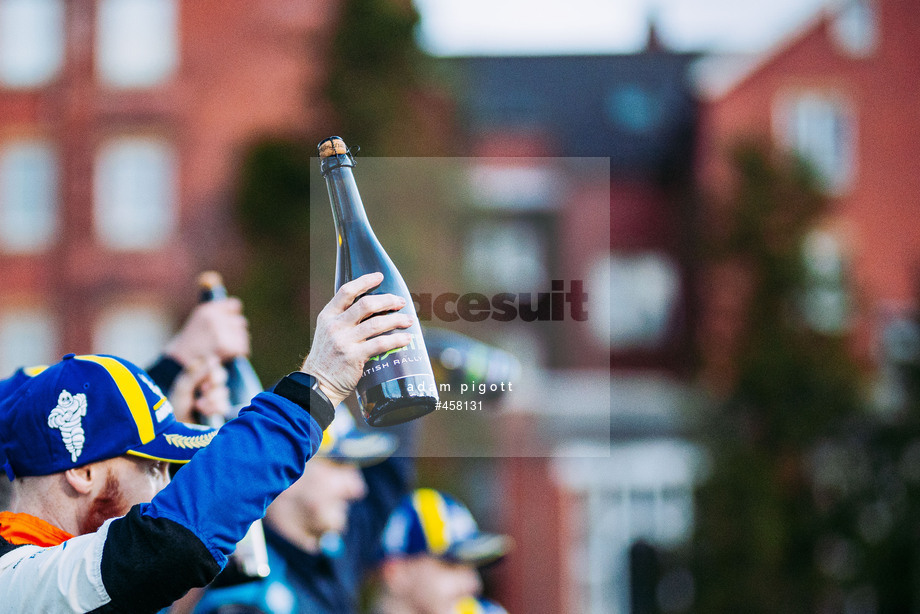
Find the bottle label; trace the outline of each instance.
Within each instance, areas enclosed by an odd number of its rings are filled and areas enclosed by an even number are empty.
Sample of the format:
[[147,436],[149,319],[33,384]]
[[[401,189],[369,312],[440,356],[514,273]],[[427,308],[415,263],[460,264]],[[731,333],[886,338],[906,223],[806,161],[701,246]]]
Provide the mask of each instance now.
[[430,375],[432,371],[428,355],[419,332],[412,331],[412,340],[409,345],[391,350],[370,358],[365,364],[362,376],[357,387],[359,394],[363,395],[365,391],[384,382],[414,375]]

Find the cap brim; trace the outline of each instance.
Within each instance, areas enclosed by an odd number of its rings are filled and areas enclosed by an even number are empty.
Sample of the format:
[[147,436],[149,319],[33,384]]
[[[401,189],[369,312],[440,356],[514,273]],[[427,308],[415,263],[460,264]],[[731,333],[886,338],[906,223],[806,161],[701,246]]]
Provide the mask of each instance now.
[[394,453],[398,445],[398,441],[394,436],[383,433],[366,433],[355,430],[347,436],[338,439],[324,455],[329,459],[341,462],[353,463],[362,466],[369,466],[383,461]]
[[191,424],[175,421],[151,441],[126,452],[134,456],[175,463],[188,463],[197,451],[207,446],[217,432],[215,428]]
[[480,533],[465,540],[452,544],[443,557],[452,561],[480,566],[494,562],[505,556],[513,546],[513,540],[509,536],[489,533]]

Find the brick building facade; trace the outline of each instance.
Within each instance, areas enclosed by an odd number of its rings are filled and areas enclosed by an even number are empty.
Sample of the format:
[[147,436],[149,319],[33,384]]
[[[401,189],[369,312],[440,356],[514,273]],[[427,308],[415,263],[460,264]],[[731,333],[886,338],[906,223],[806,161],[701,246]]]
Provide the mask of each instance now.
[[[916,212],[920,192],[920,65],[915,51],[920,44],[920,16],[911,0],[848,0],[825,10],[784,41],[759,56],[741,62],[740,70],[728,72],[726,62],[711,62],[702,80],[705,101],[701,108],[699,169],[702,186],[717,195],[730,185],[726,151],[741,139],[759,139],[800,154],[817,170],[830,201],[829,214],[819,224],[806,249],[813,265],[840,277],[841,291],[836,300],[831,295],[814,322],[828,332],[852,330],[856,333],[856,350],[865,365],[876,365],[883,356],[882,339],[915,307],[920,275],[920,227]],[[724,306],[719,317],[730,321],[740,278],[725,270],[721,279],[706,286],[711,304]],[[726,330],[725,323],[709,322],[704,330]],[[717,221],[720,211],[709,210],[709,221]]]
[[194,299],[193,276],[207,266],[234,269],[236,242],[231,212],[234,172],[246,145],[264,135],[301,135],[314,131],[327,112],[318,93],[324,74],[324,53],[337,5],[333,2],[280,2],[269,0],[51,0],[44,2],[2,0],[0,4],[0,368],[7,372],[20,363],[53,360],[65,351],[107,351],[146,361],[168,335]]

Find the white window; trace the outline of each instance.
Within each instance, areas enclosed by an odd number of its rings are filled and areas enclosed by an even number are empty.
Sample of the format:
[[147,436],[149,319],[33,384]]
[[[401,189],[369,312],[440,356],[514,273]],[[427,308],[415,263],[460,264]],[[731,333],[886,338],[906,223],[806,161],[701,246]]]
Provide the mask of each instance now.
[[47,82],[56,76],[62,65],[64,49],[64,0],[0,0],[0,83],[10,87],[33,87]]
[[848,265],[844,247],[839,237],[830,231],[817,229],[810,232],[805,238],[802,248],[802,252],[806,276],[806,286],[801,296],[802,315],[807,323],[812,329],[825,334],[838,334],[846,331],[850,323],[851,302],[847,287]]
[[776,106],[775,127],[778,139],[788,148],[800,155],[812,165],[824,187],[830,193],[839,195],[850,187],[855,173],[855,144],[856,136],[855,119],[848,105],[839,96],[813,91],[800,93],[785,98]]
[[853,57],[868,57],[877,49],[879,35],[876,9],[872,0],[848,0],[838,13],[832,24],[832,33],[835,41],[843,52]]
[[106,84],[121,88],[140,88],[153,86],[161,83],[173,74],[177,64],[178,51],[177,12],[175,0],[99,0],[96,48],[96,64],[99,75]]
[[97,233],[103,244],[113,249],[132,250],[154,249],[163,245],[173,231],[175,226],[177,193],[177,170],[173,147],[159,139],[136,137],[123,137],[106,142],[97,156],[94,181],[95,225]]
[[549,287],[546,237],[544,231],[538,223],[525,218],[506,221],[500,221],[488,218],[473,227],[468,239],[464,262],[466,275],[481,288],[512,293],[542,290]]
[[104,313],[97,323],[94,334],[93,351],[122,357],[143,367],[149,365],[161,352],[170,336],[171,328],[169,316],[160,306],[135,304],[116,307]]
[[[554,480],[574,498],[572,514],[574,530],[569,555],[574,603],[569,610],[592,614],[626,614],[630,612],[630,574],[629,555],[631,547],[639,541],[664,549],[671,549],[686,543],[692,536],[695,523],[693,497],[694,488],[705,476],[708,462],[704,452],[689,442],[661,439],[604,445],[585,443],[581,449],[585,457],[555,456],[552,467]],[[658,593],[663,606],[680,601],[677,596]],[[663,611],[689,611],[690,602],[685,608],[669,609],[662,607]]]
[[500,209],[524,211],[550,210],[557,206],[562,191],[564,179],[558,171],[541,160],[520,158],[517,165],[511,166],[486,163],[473,166],[469,172],[469,183],[474,201],[478,206],[487,209]]
[[55,320],[45,310],[38,308],[14,308],[0,313],[0,377],[6,377],[21,366],[32,366],[40,364],[52,364],[60,358],[56,355],[57,345],[57,328]]
[[591,330],[597,341],[603,344],[608,340],[611,348],[618,351],[659,348],[667,339],[680,301],[680,273],[675,263],[665,254],[654,252],[632,254],[613,254],[597,260],[588,275],[590,289],[608,300],[592,301],[591,305],[598,315],[591,318]]
[[38,141],[11,142],[0,148],[0,250],[11,253],[27,253],[39,251],[49,246],[55,237],[58,225],[58,205],[57,162],[55,153],[49,145]]

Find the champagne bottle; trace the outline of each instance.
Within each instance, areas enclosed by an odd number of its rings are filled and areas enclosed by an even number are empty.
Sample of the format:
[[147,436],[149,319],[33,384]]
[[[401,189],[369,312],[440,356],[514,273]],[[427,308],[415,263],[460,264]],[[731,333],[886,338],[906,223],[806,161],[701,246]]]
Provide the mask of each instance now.
[[[242,408],[248,405],[253,397],[264,390],[262,385],[249,360],[244,356],[238,356],[226,361],[223,365],[227,372],[227,387],[229,391],[231,410],[231,414],[226,418],[234,418]],[[220,274],[214,271],[206,271],[199,276],[200,302],[225,299],[228,295]],[[224,421],[222,416],[211,416],[218,421],[210,426],[219,427]]]
[[[213,586],[229,586],[262,579],[269,575],[270,570],[264,532],[261,520],[256,520],[238,544],[227,565],[215,581]],[[227,372],[227,384],[232,415],[226,416],[213,415],[207,418],[208,425],[219,429],[227,418],[234,418],[242,408],[250,404],[252,398],[264,390],[249,360],[244,356],[235,356],[222,364]],[[206,271],[199,276],[200,302],[225,299],[228,295],[220,274],[213,271]]]
[[478,398],[495,399],[511,389],[521,372],[521,365],[515,356],[503,350],[457,332],[441,328],[425,327],[426,344],[437,381],[448,385],[447,389],[458,394],[462,391],[472,391]]
[[329,137],[318,144],[321,172],[326,182],[332,208],[337,236],[336,288],[366,273],[381,272],[384,276],[383,282],[369,294],[389,293],[403,297],[407,303],[400,311],[413,319],[413,325],[404,331],[412,334],[412,342],[407,346],[373,357],[367,361],[356,390],[364,418],[370,426],[388,426],[403,423],[429,413],[435,409],[438,398],[437,390],[421,329],[410,293],[402,277],[371,228],[353,174],[355,159],[340,137]]

